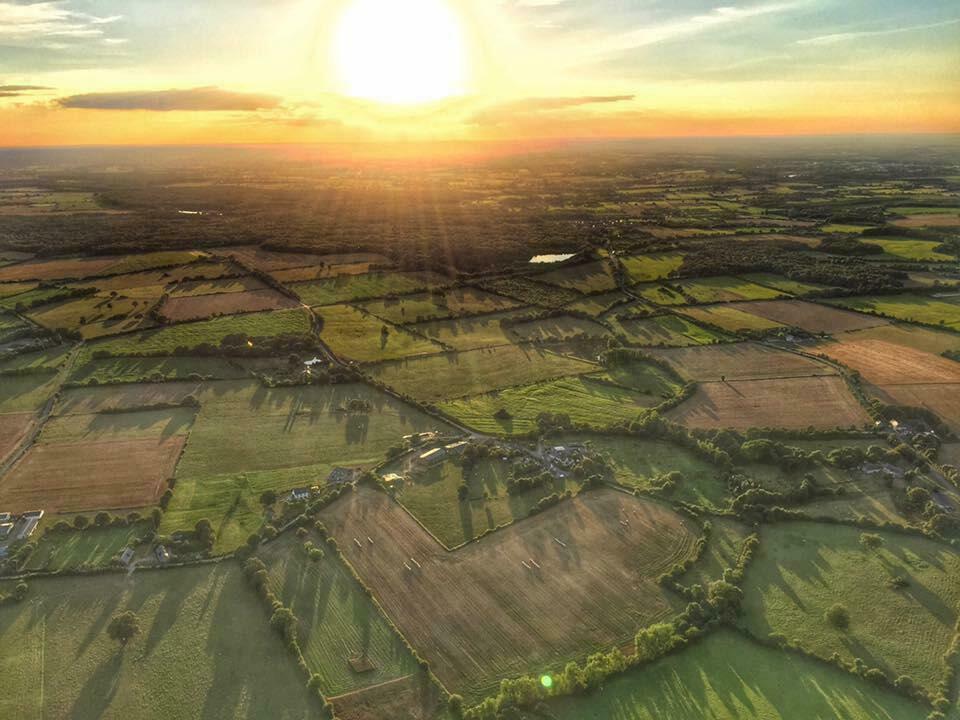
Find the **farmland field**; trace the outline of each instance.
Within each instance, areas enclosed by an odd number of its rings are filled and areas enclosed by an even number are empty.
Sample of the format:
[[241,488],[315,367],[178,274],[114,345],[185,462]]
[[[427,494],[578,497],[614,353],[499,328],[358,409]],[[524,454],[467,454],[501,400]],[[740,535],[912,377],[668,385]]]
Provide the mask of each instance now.
[[400,392],[425,402],[456,398],[563,377],[588,373],[598,369],[593,364],[545,350],[518,346],[506,346],[395,361],[369,366],[365,371],[374,379]]
[[897,295],[895,296],[844,298],[830,301],[830,303],[862,312],[905,321],[917,322],[929,325],[939,325],[956,330],[960,330],[960,304],[919,295]]
[[[696,535],[692,525],[665,507],[609,490],[597,490],[449,554],[384,494],[363,488],[322,511],[321,518],[345,552],[346,557],[405,636],[428,659],[444,686],[472,698],[496,686],[499,677],[562,664],[565,660],[630,639],[639,626],[666,617],[673,601],[654,582],[658,574],[691,551]],[[371,535],[374,545],[356,549],[351,538]],[[520,561],[534,556],[542,569],[526,570]],[[629,530],[623,532],[615,518],[628,518]],[[420,566],[409,572],[403,567],[413,557]],[[553,536],[561,537],[567,547],[555,543]]]
[[[634,420],[646,409],[661,404],[665,398],[661,394],[642,393],[585,376],[578,376],[528,385],[519,386],[484,394],[464,397],[438,403],[438,407],[448,415],[477,431],[498,434],[525,434],[537,429],[537,417],[542,413],[565,414],[575,423],[597,428],[603,428]],[[505,410],[509,417],[495,417]],[[663,392],[669,397],[672,393],[665,387]]]
[[788,326],[797,327],[810,333],[829,334],[872,327],[885,324],[885,320],[866,315],[796,300],[757,302],[733,306],[733,307]]
[[902,324],[887,324],[878,327],[836,335],[836,339],[842,342],[865,340],[875,340],[900,345],[911,349],[936,355],[940,355],[948,351],[960,351],[960,334],[952,332]]
[[703,345],[724,341],[726,337],[685,318],[675,315],[665,315],[646,319],[628,319],[616,321],[615,328],[624,334],[631,344],[650,347],[684,347],[694,345]]
[[0,414],[0,462],[6,459],[9,454],[18,447],[32,426],[36,417],[35,413],[29,412],[9,413]]
[[466,287],[451,289],[434,293],[423,293],[370,301],[360,304],[360,308],[373,315],[396,324],[412,323],[458,316],[489,313],[510,309],[519,305],[516,301],[489,293],[475,288]]
[[347,305],[333,305],[316,308],[314,312],[321,322],[321,337],[332,350],[339,355],[360,362],[371,362],[441,352],[444,348],[431,340],[408,331],[401,327],[386,324],[377,318]]
[[610,335],[610,331],[599,323],[579,317],[564,315],[560,315],[528,322],[516,324],[511,327],[511,331],[520,342],[529,341],[543,343],[561,341],[574,337],[601,337]]
[[528,313],[524,309],[449,320],[439,320],[411,325],[410,329],[458,350],[468,350],[510,344],[517,341],[511,327],[502,325],[501,320],[510,320]]
[[34,412],[40,410],[57,389],[58,382],[56,377],[46,373],[0,376],[0,413],[11,413]]
[[52,305],[44,305],[27,313],[28,317],[39,325],[52,329],[78,330],[85,339],[92,339],[103,336],[122,333],[151,327],[156,324],[146,316],[151,307],[160,296],[147,301],[123,297],[114,298],[107,295],[95,295]]
[[668,277],[682,266],[683,256],[679,254],[657,254],[653,255],[625,256],[619,259],[624,267],[630,280],[635,283],[659,280]]
[[513,298],[521,303],[555,309],[582,298],[581,294],[569,288],[564,288],[539,282],[529,278],[520,277],[486,278],[477,284],[482,288],[490,292]]
[[741,276],[743,280],[756,284],[772,288],[781,292],[799,297],[822,293],[830,289],[825,286],[793,280],[781,276],[765,273],[755,273]]
[[[928,691],[934,690],[943,673],[941,657],[953,635],[960,595],[960,558],[946,547],[930,540],[882,533],[883,546],[876,550],[867,550],[859,543],[860,530],[850,527],[793,522],[764,529],[759,554],[746,573],[744,626],[762,638],[774,631],[799,640],[803,647],[824,658],[837,651],[848,663],[856,657],[894,677],[907,674]],[[822,616],[835,601],[845,604],[851,616],[847,630],[834,629]],[[904,577],[908,584],[900,590],[890,585],[891,577]]]
[[[323,550],[323,558],[310,559],[301,542],[290,536],[264,547],[257,555],[267,564],[270,587],[282,602],[293,611],[299,621],[299,637],[308,668],[320,676],[322,689],[327,696],[338,695],[413,674],[418,669],[413,657],[333,551],[314,535],[311,540]],[[359,673],[351,668],[350,658],[360,658],[372,669]]]
[[653,356],[666,362],[683,377],[696,381],[714,381],[726,377],[739,380],[837,374],[836,370],[827,364],[805,356],[753,343],[747,342],[701,347],[655,349],[648,351]]
[[711,306],[689,307],[678,311],[683,315],[695,321],[718,327],[723,331],[734,333],[746,331],[754,332],[775,330],[783,328],[782,324],[724,305],[715,305]]
[[169,322],[183,322],[216,316],[295,308],[300,305],[295,300],[272,289],[256,290],[173,297],[166,300],[159,309],[159,313]]
[[890,690],[879,690],[867,681],[844,674],[818,662],[758,645],[731,630],[723,630],[650,666],[631,671],[604,686],[603,693],[554,701],[548,704],[549,713],[557,720],[689,720],[693,718],[736,718],[740,720],[793,720],[801,717],[822,720],[841,717],[850,720],[922,720],[927,714],[922,707]]
[[108,509],[141,508],[155,503],[166,488],[166,481],[173,476],[175,466],[186,441],[183,435],[173,435],[168,437],[143,439],[39,444],[32,447],[0,482],[0,505],[16,512],[44,509],[50,512],[75,512]]
[[155,357],[109,357],[101,359],[92,359],[81,353],[76,366],[69,379],[72,383],[93,385],[172,381],[194,379],[236,379],[249,377],[250,373],[235,362],[225,358],[159,356]]
[[302,299],[304,303],[314,306],[330,305],[349,301],[418,292],[431,288],[438,288],[449,284],[448,279],[436,273],[424,272],[414,273],[373,273],[362,275],[346,275],[324,280],[300,283],[292,283],[288,287]]
[[[302,678],[278,636],[269,628],[267,612],[234,564],[211,568],[202,566],[158,572],[141,571],[129,578],[121,574],[93,577],[72,577],[31,582],[30,599],[24,603],[0,607],[0,714],[9,717],[138,718],[161,720],[185,720],[198,717],[198,711],[211,718],[275,718],[279,720],[306,720],[317,716],[316,700],[310,698]],[[104,631],[112,615],[135,609],[143,631],[123,648]]]
[[[960,383],[960,363],[929,353],[881,340],[869,339],[844,339],[839,342],[828,342],[817,346],[818,351],[856,370],[867,382],[881,386],[923,384]],[[854,333],[853,338],[859,337]]]
[[678,283],[686,302],[703,304],[741,300],[767,300],[782,297],[786,294],[776,289],[733,277],[718,277],[701,279],[690,281],[686,280]]
[[880,238],[870,237],[864,238],[864,242],[883,248],[885,254],[900,259],[910,261],[931,261],[940,262],[956,260],[953,256],[937,250],[942,244],[938,242],[897,238]]
[[592,262],[567,266],[535,276],[537,281],[570,289],[586,294],[607,292],[617,288],[617,283],[611,263],[607,260],[599,260]]
[[871,418],[851,394],[842,379],[836,376],[815,376],[778,379],[729,380],[725,382],[709,382],[700,384],[692,398],[667,413],[672,420],[692,428],[721,428],[726,427],[743,430],[754,427],[801,429],[809,427],[826,429],[865,425]]
[[956,432],[960,431],[960,383],[955,382],[947,384],[940,383],[932,384],[919,383],[903,385],[895,385],[867,386],[867,392],[888,405],[924,408],[939,416]]
[[32,260],[5,267],[0,269],[0,281],[79,279],[92,276],[113,275],[137,272],[155,268],[180,265],[193,262],[202,258],[204,254],[191,251],[171,251],[134,255],[48,260]]
[[332,255],[294,252],[279,252],[253,245],[221,247],[215,251],[215,255],[234,258],[245,265],[265,271],[271,271],[312,266],[319,266],[323,267],[362,262],[384,264],[388,262],[384,256],[373,253],[353,253]]
[[149,531],[148,524],[144,521],[129,526],[103,528],[91,527],[81,531],[51,532],[45,533],[38,541],[36,551],[31,555],[26,568],[32,571],[59,571],[109,567],[127,547],[139,544]]

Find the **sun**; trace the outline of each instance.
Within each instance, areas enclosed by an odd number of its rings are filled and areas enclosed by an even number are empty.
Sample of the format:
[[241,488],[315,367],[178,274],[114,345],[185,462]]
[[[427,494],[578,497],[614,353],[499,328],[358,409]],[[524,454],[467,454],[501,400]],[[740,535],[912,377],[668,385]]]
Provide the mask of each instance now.
[[466,92],[468,64],[465,37],[460,17],[446,0],[352,0],[342,13],[335,28],[332,47],[334,68],[342,92],[350,96],[391,104],[413,104],[431,102]]

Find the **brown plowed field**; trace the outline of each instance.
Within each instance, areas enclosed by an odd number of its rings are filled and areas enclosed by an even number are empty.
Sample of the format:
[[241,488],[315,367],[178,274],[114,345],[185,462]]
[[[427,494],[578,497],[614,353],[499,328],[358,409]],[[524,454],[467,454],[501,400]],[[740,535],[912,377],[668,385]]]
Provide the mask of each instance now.
[[830,334],[888,324],[885,319],[797,300],[775,300],[744,303],[733,303],[731,307],[777,322],[813,333],[823,333]]
[[172,297],[167,299],[160,308],[160,314],[172,322],[183,322],[208,318],[213,316],[294,308],[299,306],[298,302],[273,289],[213,294],[196,296]]
[[839,376],[820,376],[777,379],[765,379],[704,383],[698,387],[693,397],[667,413],[669,419],[692,428],[728,428],[743,430],[755,427],[802,429],[809,427],[824,429],[864,425],[870,421],[870,417],[848,390],[844,381]]
[[19,444],[30,428],[35,417],[34,413],[18,413],[0,414],[0,463],[4,460]]
[[[639,628],[668,616],[673,608],[655,578],[692,552],[697,528],[665,506],[611,490],[595,490],[495,533],[454,552],[447,552],[388,495],[363,487],[323,511],[322,519],[349,561],[409,642],[431,663],[432,669],[448,690],[472,697],[495,689],[500,678],[560,665],[567,659],[628,642]],[[523,567],[533,558],[541,569]],[[353,540],[361,539],[362,550]]]
[[420,674],[405,677],[351,693],[335,697],[330,699],[336,710],[336,715],[339,720],[381,720],[386,718],[408,720],[428,720],[432,718],[444,716],[440,709],[445,702],[440,690],[427,676]]
[[834,375],[838,372],[829,365],[797,354],[753,343],[736,343],[683,348],[653,349],[647,351],[652,355],[669,363],[681,376],[694,381],[707,381],[718,380],[722,377],[739,380],[819,375]]
[[13,512],[42,509],[52,512],[73,512],[144,507],[155,503],[167,487],[166,480],[172,476],[185,441],[185,436],[176,436],[158,442],[154,439],[89,443],[62,443],[34,445],[0,482],[0,507]]
[[859,372],[867,382],[880,386],[899,385],[949,383],[960,383],[960,363],[940,356],[881,340],[867,339],[858,340],[854,339],[833,343],[823,343],[817,350]]

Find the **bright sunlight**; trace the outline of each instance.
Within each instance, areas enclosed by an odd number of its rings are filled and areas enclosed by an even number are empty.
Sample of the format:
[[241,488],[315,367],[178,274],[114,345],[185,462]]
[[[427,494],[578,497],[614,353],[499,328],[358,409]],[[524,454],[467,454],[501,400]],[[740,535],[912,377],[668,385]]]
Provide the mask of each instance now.
[[411,104],[429,102],[460,94],[465,91],[468,62],[463,30],[459,17],[445,0],[354,0],[345,9],[336,28],[333,45],[333,59],[342,91],[351,96],[392,104]]

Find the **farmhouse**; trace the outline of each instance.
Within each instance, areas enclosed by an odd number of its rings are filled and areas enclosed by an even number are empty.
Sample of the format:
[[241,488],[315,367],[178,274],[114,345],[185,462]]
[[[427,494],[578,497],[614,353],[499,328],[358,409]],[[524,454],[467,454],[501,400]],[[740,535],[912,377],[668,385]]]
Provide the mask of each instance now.
[[287,498],[288,502],[304,502],[309,500],[311,493],[310,488],[303,487],[294,489],[289,492]]
[[15,540],[23,540],[32,536],[44,514],[43,510],[26,512],[21,516],[18,525],[18,529],[15,536]]
[[129,547],[124,549],[119,558],[120,562],[125,565],[129,566],[130,562],[133,560],[135,553],[134,549]]

